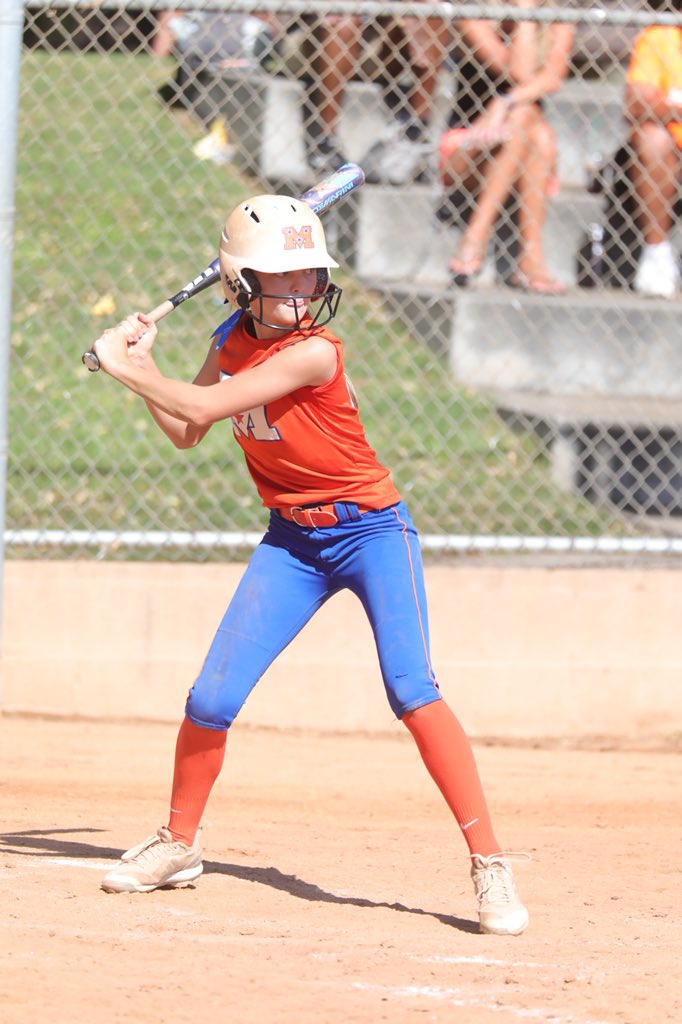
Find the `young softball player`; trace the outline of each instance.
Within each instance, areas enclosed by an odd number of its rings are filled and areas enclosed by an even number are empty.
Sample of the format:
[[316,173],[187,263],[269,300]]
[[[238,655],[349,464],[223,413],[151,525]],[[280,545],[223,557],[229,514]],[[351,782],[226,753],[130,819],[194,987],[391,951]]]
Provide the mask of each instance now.
[[167,378],[157,369],[151,354],[157,326],[145,315],[136,313],[102,334],[93,345],[104,371],[144,399],[157,425],[179,449],[197,445],[212,425],[228,418],[262,502],[270,510],[268,530],[254,553],[221,622],[188,699],[178,735],[168,825],[127,853],[101,884],[106,892],[141,892],[190,882],[202,873],[199,826],[209,795],[223,764],[227,732],[256,682],[320,607],[344,587],[357,594],[372,625],[389,706],[413,736],[425,764],[456,818],[468,846],[482,932],[519,935],[527,926],[528,914],[516,895],[510,863],[494,833],[470,743],[439,689],[430,658],[426,599],[418,534],[389,474],[368,443],[344,369],[343,343],[327,327],[336,312],[341,292],[330,280],[330,269],[338,266],[328,253],[321,220],[306,204],[287,196],[260,195],[241,203],[229,216],[222,234],[219,254],[222,286],[238,310],[214,333],[204,362],[192,384]]

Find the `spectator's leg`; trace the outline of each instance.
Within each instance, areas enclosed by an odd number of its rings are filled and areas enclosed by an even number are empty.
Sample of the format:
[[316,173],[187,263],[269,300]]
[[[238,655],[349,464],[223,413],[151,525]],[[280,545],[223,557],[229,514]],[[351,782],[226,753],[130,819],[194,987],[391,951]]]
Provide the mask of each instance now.
[[416,120],[423,125],[429,125],[432,116],[434,100],[440,74],[449,50],[454,42],[454,35],[451,23],[441,19],[422,20],[413,18],[405,18],[406,35],[409,40],[410,55],[414,77],[413,89],[410,98],[411,110]]
[[[433,114],[433,105],[440,73],[454,35],[450,22],[440,19],[421,19],[410,15],[387,29],[383,58],[384,69],[381,77],[385,83],[386,95],[396,118],[385,137],[374,144],[362,160],[368,182],[398,185],[431,180],[433,169],[433,144],[428,130]],[[405,94],[403,84],[405,73],[409,74],[409,93]]]
[[669,238],[672,222],[672,213],[678,186],[680,170],[680,155],[672,137],[664,126],[651,122],[645,122],[633,130],[630,140],[634,156],[629,169],[637,206],[638,223],[642,233],[643,243],[641,256],[634,281],[634,287],[640,294],[669,298],[677,292],[680,286],[679,256],[673,250]]
[[318,138],[310,147],[308,157],[310,165],[316,170],[330,170],[342,163],[343,157],[338,138],[339,122],[347,83],[355,69],[359,47],[361,28],[359,18],[339,15],[330,15],[323,18],[315,35],[317,42],[313,65],[313,75],[317,125],[318,131],[310,133],[312,139]]
[[174,43],[174,35],[171,29],[170,24],[171,19],[178,16],[178,12],[169,10],[164,10],[157,13],[156,28],[151,45],[152,53],[158,57],[164,57],[169,55],[172,51]]
[[534,291],[551,292],[564,291],[562,287],[550,277],[546,267],[543,240],[543,232],[547,207],[548,187],[556,166],[557,150],[555,133],[546,121],[538,107],[533,107],[536,117],[528,124],[528,143],[520,174],[516,185],[519,203],[518,217],[520,249],[518,263],[518,281]]
[[668,237],[671,227],[673,203],[676,197],[680,170],[679,155],[671,135],[664,126],[650,122],[646,122],[632,132],[631,143],[635,157],[632,162],[631,171],[632,184],[638,201],[639,222],[645,244],[653,245],[665,241]]
[[[528,124],[534,118],[534,108],[526,106],[511,110],[508,121],[510,137],[494,151],[492,158],[483,165],[478,202],[469,219],[468,225],[450,265],[451,270],[455,275],[472,277],[480,270],[484,260],[486,248],[498,216],[520,175],[528,146]],[[469,162],[466,151],[454,150],[445,169],[445,180],[456,182],[469,176],[470,172],[466,173]]]

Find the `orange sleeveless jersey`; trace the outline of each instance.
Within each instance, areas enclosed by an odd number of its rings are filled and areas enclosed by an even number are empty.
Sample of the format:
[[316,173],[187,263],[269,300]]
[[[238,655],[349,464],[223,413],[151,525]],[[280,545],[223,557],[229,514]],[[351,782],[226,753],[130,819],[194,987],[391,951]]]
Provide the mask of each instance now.
[[[381,465],[367,440],[357,411],[351,402],[344,374],[342,341],[326,329],[318,328],[314,332],[330,341],[337,351],[338,368],[331,381],[319,387],[305,387],[269,404],[232,417],[235,438],[243,450],[249,472],[265,507],[274,508],[347,500],[367,509],[386,507],[401,500],[387,469]],[[232,330],[220,352],[219,361],[221,376],[231,376],[244,369],[258,365],[276,352],[308,336],[309,332],[291,331],[278,340],[259,340],[247,334],[243,317]]]

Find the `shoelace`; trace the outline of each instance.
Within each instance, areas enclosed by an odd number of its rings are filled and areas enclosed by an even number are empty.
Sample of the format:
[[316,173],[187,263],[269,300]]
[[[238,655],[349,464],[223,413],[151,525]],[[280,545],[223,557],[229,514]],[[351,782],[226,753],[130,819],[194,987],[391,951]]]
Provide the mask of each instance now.
[[127,851],[123,856],[121,860],[130,861],[137,859],[142,854],[154,846],[163,842],[157,833],[142,841],[141,843]]
[[515,901],[516,895],[509,866],[499,861],[484,868],[483,878],[477,877],[477,881],[480,886],[476,895],[480,902],[497,903],[511,903]]
[[479,902],[510,904],[517,901],[517,897],[511,867],[507,862],[509,858],[528,860],[532,859],[529,853],[518,851],[508,851],[492,857],[492,863],[484,863],[491,858],[480,858],[481,863],[474,862],[476,887],[476,895]]
[[[183,847],[183,853],[186,848],[185,845],[176,841],[164,842],[158,831],[122,855],[122,861],[127,862],[137,859],[144,853],[149,850],[150,851],[157,846],[161,844],[168,847]],[[201,829],[199,829],[196,836],[200,835]],[[168,831],[164,828],[163,831]]]

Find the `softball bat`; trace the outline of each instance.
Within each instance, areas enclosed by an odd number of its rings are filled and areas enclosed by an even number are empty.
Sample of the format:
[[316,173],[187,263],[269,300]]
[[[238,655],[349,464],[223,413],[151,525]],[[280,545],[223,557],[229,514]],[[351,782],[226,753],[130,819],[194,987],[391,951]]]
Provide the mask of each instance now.
[[[362,168],[357,164],[348,162],[297,197],[304,202],[316,213],[321,216],[336,205],[344,198],[363,184],[365,177]],[[173,311],[178,306],[220,280],[219,259],[216,258],[197,276],[172,296],[163,301],[148,314],[153,321],[157,322]],[[89,350],[82,355],[82,363],[92,372],[97,372],[101,367],[96,352]]]

